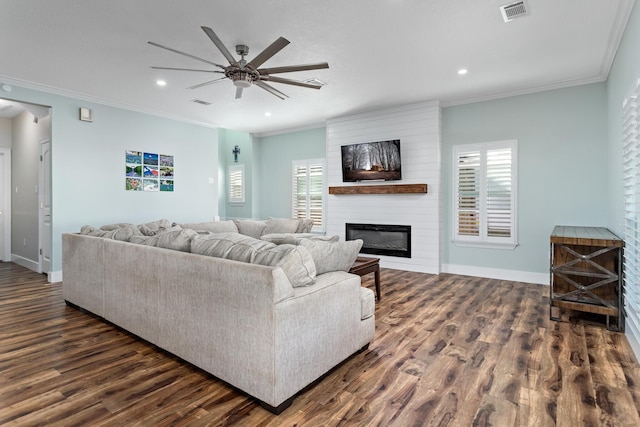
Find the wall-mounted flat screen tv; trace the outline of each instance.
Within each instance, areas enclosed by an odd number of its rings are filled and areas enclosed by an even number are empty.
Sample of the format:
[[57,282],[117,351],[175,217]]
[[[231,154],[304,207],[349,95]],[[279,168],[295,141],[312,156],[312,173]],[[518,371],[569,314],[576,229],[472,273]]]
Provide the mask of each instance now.
[[401,180],[401,159],[400,140],[389,140],[354,144],[341,146],[342,166],[343,182],[352,182],[370,180]]

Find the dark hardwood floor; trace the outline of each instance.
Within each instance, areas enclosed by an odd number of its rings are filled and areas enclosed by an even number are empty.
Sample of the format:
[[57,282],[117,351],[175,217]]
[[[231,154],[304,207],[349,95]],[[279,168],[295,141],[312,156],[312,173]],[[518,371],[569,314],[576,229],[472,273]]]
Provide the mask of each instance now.
[[[382,299],[376,306],[376,336],[368,350],[349,359],[315,385],[299,395],[284,413],[276,417],[242,394],[205,373],[103,321],[65,305],[61,295],[61,284],[47,285],[45,277],[10,263],[0,263],[0,425],[36,426],[322,426],[640,426],[640,368],[623,334],[606,331],[601,318],[571,317],[562,322],[549,321],[547,286],[443,274],[439,276],[382,269]],[[371,274],[363,284],[373,287]]]

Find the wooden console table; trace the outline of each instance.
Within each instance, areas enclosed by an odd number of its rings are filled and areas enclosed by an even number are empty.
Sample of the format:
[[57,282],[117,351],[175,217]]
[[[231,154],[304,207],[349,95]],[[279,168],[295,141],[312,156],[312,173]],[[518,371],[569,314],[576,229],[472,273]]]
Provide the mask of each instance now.
[[[555,226],[550,238],[551,249],[550,308],[550,319],[560,320],[562,308],[605,315],[607,329],[620,331],[624,331],[622,261],[623,241],[606,228],[596,227]],[[610,326],[610,317],[616,318],[616,327]],[[559,313],[554,316],[554,308]]]
[[361,277],[365,275],[373,272],[374,274],[376,293],[376,298],[378,301],[381,299],[380,286],[380,279],[379,258],[367,257],[357,257],[354,263],[349,272],[361,276]]

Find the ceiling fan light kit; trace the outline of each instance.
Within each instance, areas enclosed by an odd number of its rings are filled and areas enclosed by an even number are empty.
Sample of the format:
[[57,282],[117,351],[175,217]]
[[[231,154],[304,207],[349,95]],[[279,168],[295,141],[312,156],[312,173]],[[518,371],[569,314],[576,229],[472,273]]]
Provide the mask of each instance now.
[[231,80],[236,89],[236,99],[241,98],[243,90],[253,85],[257,86],[281,99],[289,97],[265,82],[271,82],[291,85],[315,89],[320,89],[324,84],[316,84],[313,80],[301,81],[274,76],[274,74],[330,68],[327,62],[277,67],[271,68],[258,68],[291,42],[281,36],[248,63],[245,58],[249,51],[249,46],[241,44],[236,45],[236,53],[242,57],[237,61],[211,28],[203,26],[201,28],[227,60],[230,65],[224,66],[184,52],[149,41],[148,44],[215,66],[221,70],[209,70],[152,66],[153,69],[216,73],[223,74],[225,76],[189,87],[189,90],[212,84],[227,79]]

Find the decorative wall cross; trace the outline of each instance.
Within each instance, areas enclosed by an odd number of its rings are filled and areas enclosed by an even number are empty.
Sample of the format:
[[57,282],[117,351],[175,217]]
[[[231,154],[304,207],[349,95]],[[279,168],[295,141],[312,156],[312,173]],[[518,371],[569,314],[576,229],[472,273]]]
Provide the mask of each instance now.
[[237,144],[235,146],[232,152],[234,156],[234,162],[238,163],[238,154],[240,154],[240,149]]

